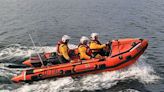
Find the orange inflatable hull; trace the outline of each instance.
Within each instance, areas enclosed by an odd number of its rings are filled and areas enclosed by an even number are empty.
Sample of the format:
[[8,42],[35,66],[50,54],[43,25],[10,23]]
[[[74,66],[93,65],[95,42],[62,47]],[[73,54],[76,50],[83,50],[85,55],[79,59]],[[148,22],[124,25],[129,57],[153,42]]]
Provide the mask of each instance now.
[[132,39],[128,38],[130,39],[125,39],[113,40],[112,43],[111,48],[112,46],[111,54],[110,56],[101,58],[102,59],[92,59],[83,61],[79,61],[79,60],[75,63],[69,63],[46,66],[38,68],[28,69],[30,70],[24,70],[20,75],[16,76],[14,76],[11,80],[14,82],[24,82],[42,80],[47,78],[58,77],[72,76],[72,77],[85,75],[88,74],[93,74],[102,72],[111,71],[117,70],[128,66],[131,65],[136,62],[136,61],[143,53],[147,47],[148,45],[148,41],[144,39]]

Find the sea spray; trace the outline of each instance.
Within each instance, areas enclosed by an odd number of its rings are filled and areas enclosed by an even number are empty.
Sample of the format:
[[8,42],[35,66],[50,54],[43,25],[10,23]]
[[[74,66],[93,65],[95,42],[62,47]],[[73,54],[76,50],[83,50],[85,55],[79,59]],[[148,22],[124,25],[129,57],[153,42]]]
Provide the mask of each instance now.
[[74,90],[81,91],[88,90],[90,91],[104,89],[108,89],[115,85],[117,85],[118,82],[126,80],[137,80],[143,83],[153,83],[157,81],[160,77],[157,76],[153,70],[153,68],[148,64],[143,61],[145,57],[143,55],[138,61],[138,63],[132,65],[132,66],[122,69],[115,71],[99,73],[100,74],[93,74],[85,76],[82,77],[78,79],[74,79],[70,77],[61,78],[55,79],[55,78],[53,79],[36,82],[35,82],[32,84],[26,84],[19,88],[12,91],[21,91],[26,90],[26,92],[36,91],[37,92],[44,92],[45,90],[49,92],[68,92]]
[[[123,69],[117,70],[118,71],[105,72],[97,74],[93,74],[81,77],[82,78],[74,79],[70,77],[60,78],[56,78],[44,80],[32,83],[32,84],[25,83],[15,89],[11,90],[14,92],[30,92],[34,91],[39,92],[46,92],[44,91],[53,92],[68,92],[74,90],[81,91],[88,90],[93,91],[91,90],[108,89],[115,85],[121,81],[128,80],[128,79],[137,80],[142,83],[153,83],[157,81],[160,77],[155,74],[155,72],[151,66],[144,61],[148,60],[146,56],[141,56],[137,62],[137,63]],[[28,47],[17,45],[11,45],[4,49],[5,50],[0,51],[0,57],[1,61],[3,59],[13,58],[18,56],[23,58],[26,57],[31,56],[29,55],[35,53],[35,51],[41,52],[50,52],[55,51],[55,49],[52,45],[52,47],[47,46],[43,47],[37,47],[36,50],[32,47]],[[13,72],[21,72],[21,70],[13,70],[7,69]],[[75,45],[69,45],[69,47],[74,48],[78,47]],[[6,70],[6,74],[11,74],[11,73]],[[9,75],[4,75],[7,76]]]

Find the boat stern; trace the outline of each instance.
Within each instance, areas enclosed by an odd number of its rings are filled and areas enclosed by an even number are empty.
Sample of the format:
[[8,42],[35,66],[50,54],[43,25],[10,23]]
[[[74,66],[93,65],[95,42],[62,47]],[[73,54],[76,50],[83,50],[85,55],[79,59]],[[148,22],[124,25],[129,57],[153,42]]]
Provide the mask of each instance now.
[[24,80],[25,76],[24,77],[25,71],[24,71],[19,75],[15,76],[11,79],[14,83],[18,83]]
[[24,60],[23,64],[29,66],[34,66],[31,64],[31,60],[29,59],[25,61]]

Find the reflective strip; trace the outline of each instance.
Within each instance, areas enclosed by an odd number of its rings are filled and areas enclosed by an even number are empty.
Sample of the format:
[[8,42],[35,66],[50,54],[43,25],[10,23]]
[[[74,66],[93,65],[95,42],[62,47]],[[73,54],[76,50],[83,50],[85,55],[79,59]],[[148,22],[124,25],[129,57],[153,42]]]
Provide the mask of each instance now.
[[26,71],[24,71],[24,80],[26,80]]
[[131,51],[132,51],[138,47],[138,46],[142,44],[140,42],[139,44],[135,46],[135,47],[130,50]]

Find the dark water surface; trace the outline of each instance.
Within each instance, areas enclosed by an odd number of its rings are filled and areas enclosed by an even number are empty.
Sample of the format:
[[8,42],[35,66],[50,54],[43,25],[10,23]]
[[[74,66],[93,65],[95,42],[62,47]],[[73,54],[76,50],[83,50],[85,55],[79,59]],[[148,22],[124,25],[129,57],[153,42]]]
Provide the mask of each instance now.
[[[43,92],[48,91],[46,92],[81,91],[86,91],[125,92],[164,92],[164,79],[163,81],[164,73],[164,7],[164,0],[0,0],[0,60],[1,64],[0,71],[0,90],[7,92],[10,91],[17,92],[31,92],[36,91]],[[55,45],[62,35],[67,34],[72,36],[71,44],[78,44],[79,38],[83,35],[89,36],[91,32],[96,32],[100,33],[100,38],[103,43],[111,39],[125,38],[130,37],[145,38],[149,40],[149,46],[145,53],[139,60],[139,64],[136,65],[126,70],[123,70],[106,74],[100,74],[88,76],[83,78],[79,80],[74,80],[70,78],[59,79],[55,80],[48,80],[37,82],[33,84],[12,84],[9,79],[15,74],[20,72],[21,70],[8,69],[2,65],[9,64],[20,64],[22,59],[29,53],[33,53],[34,49],[28,36],[29,32],[32,35],[39,49],[40,48],[47,46],[51,48]],[[125,75],[133,76],[135,77],[125,78]],[[117,78],[121,80],[116,80],[109,77]]]

